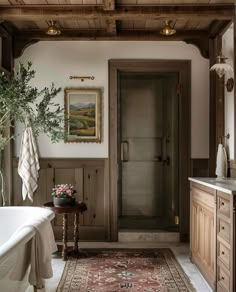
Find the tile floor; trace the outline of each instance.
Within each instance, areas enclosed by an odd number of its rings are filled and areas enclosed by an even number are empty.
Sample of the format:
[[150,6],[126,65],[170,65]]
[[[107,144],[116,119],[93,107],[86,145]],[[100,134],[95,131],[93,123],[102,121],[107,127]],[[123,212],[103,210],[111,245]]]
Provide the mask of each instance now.
[[[195,288],[197,292],[210,292],[212,291],[196,267],[196,266],[191,263],[189,257],[189,248],[188,244],[178,243],[162,243],[160,244],[148,242],[141,243],[141,242],[137,243],[133,242],[134,243],[114,242],[80,242],[80,248],[125,248],[148,248],[169,247],[171,248],[180,264],[192,283]],[[45,289],[38,290],[38,292],[55,292],[64,268],[65,262],[61,261],[63,260],[56,255],[53,259],[53,265],[54,277],[46,281]],[[32,292],[34,288],[30,287],[27,290],[27,292]]]

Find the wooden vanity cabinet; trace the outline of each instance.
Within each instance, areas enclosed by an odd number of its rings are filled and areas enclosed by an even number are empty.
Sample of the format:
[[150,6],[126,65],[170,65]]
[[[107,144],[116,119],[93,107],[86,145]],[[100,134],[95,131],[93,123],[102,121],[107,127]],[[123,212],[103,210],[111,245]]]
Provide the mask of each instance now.
[[191,204],[190,213],[190,255],[193,263],[195,263],[213,290],[219,292],[236,292],[236,286],[235,247],[235,225],[236,221],[235,216],[235,195],[225,193],[197,183],[191,182],[191,196],[190,200]]
[[191,220],[190,225],[190,244],[191,256],[192,260],[197,266],[209,284],[212,288],[214,287],[216,266],[215,263],[216,250],[215,231],[216,222],[215,217],[216,210],[215,203],[215,190],[204,187],[204,186],[192,183],[191,188],[191,203],[190,216]]

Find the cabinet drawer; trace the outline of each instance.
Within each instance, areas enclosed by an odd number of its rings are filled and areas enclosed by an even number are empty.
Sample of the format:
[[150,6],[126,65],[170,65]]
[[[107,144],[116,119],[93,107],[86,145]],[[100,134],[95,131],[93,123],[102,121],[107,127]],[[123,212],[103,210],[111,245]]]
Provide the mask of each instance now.
[[224,215],[228,217],[229,219],[230,217],[230,200],[226,198],[226,196],[225,195],[221,195],[219,194],[217,199],[218,205],[217,203],[218,211],[219,212]]
[[220,265],[218,265],[217,270],[217,289],[219,285],[219,288],[219,290],[223,290],[221,289],[220,288],[222,288],[226,291],[229,292],[230,290],[230,280],[229,271],[225,269]]
[[227,269],[230,269],[230,249],[229,249],[220,241],[218,241],[217,246],[218,244],[217,249],[218,260],[219,258],[225,265]]
[[221,218],[216,219],[218,220],[217,225],[217,230],[218,236],[219,236],[228,243],[230,243],[230,224]]

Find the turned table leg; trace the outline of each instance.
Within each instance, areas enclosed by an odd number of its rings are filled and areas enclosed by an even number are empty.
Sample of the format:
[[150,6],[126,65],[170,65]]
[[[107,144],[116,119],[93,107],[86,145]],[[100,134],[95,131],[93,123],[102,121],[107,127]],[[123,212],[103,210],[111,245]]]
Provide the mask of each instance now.
[[63,214],[63,243],[62,256],[64,261],[68,260],[67,259],[67,237],[68,221],[68,214]]
[[74,215],[74,252],[77,253],[78,253],[79,249],[78,248],[79,232],[79,215],[80,214],[76,213]]

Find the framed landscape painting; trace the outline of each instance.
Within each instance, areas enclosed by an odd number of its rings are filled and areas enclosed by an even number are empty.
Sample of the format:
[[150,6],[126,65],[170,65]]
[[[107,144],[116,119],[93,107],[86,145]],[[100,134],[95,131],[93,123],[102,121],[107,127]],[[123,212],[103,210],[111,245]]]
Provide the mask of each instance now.
[[93,89],[77,88],[65,88],[65,93],[65,142],[92,142],[101,143],[101,90],[98,88]]

